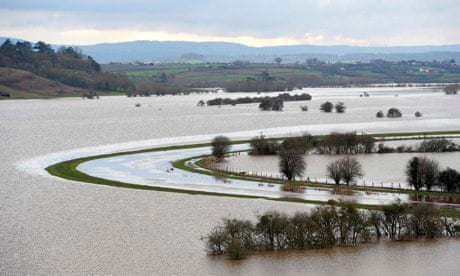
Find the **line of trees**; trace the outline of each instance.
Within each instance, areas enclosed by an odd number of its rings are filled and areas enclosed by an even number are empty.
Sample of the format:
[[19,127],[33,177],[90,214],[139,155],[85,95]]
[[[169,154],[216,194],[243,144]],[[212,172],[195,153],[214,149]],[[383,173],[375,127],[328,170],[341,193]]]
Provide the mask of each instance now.
[[0,46],[0,67],[6,67],[28,71],[45,78],[57,81],[71,86],[89,89],[93,89],[109,91],[126,91],[134,89],[134,85],[128,77],[121,75],[115,75],[101,72],[101,66],[90,56],[84,55],[78,48],[72,47],[61,47],[56,51],[47,43],[40,41],[34,44],[24,41],[19,41],[14,44],[8,39]]
[[206,103],[208,106],[223,105],[250,104],[251,103],[260,103],[268,101],[271,102],[277,101],[277,100],[282,102],[287,101],[308,101],[312,99],[311,95],[305,93],[292,95],[288,93],[282,93],[277,96],[273,97],[246,97],[233,99],[229,98],[217,98],[207,101]]
[[424,188],[429,191],[436,186],[447,192],[460,192],[460,173],[454,169],[448,168],[441,170],[438,162],[432,159],[425,157],[413,157],[408,162],[406,168],[406,174],[408,183],[418,191]]
[[[281,143],[268,140],[262,135],[252,138],[250,142],[250,149],[249,153],[255,155],[271,155],[278,154],[278,160],[279,172],[289,181],[295,181],[297,177],[303,177],[307,165],[305,159],[305,153],[311,149],[316,145],[317,149],[322,153],[351,154],[363,152],[367,153],[373,151],[374,138],[367,135],[357,135],[353,132],[348,133],[332,133],[326,137],[321,141],[316,140],[312,135],[308,134],[298,137],[293,137],[287,138]],[[422,189],[430,190],[436,186],[447,192],[460,192],[460,173],[450,167],[440,171],[439,163],[434,160],[423,157],[414,157],[408,161],[406,168],[406,174],[408,183],[418,191]],[[343,183],[348,186],[358,178],[364,175],[361,165],[358,160],[350,156],[346,156],[342,158],[329,163],[326,168],[326,176],[334,180],[337,185]],[[212,155],[221,161],[230,149],[231,143],[227,137],[221,136],[216,136],[212,142]],[[423,141],[419,148],[436,151],[451,147],[450,143],[435,141],[436,142]]]
[[360,211],[350,204],[339,208],[331,207],[319,207],[309,212],[298,212],[291,216],[277,211],[269,211],[258,217],[255,223],[247,220],[225,219],[203,238],[208,252],[215,255],[224,254],[233,259],[243,259],[251,252],[257,251],[320,248],[355,245],[359,243],[364,243],[379,239],[384,236],[391,240],[409,240],[423,238],[433,239],[444,236],[454,236],[460,234],[460,226],[452,220],[440,216],[437,209],[428,205],[417,205],[413,207],[397,204],[383,207],[383,211]]
[[343,133],[333,132],[326,136],[322,140],[317,143],[317,149],[319,153],[349,154],[364,153],[370,153],[374,151],[375,140],[372,136],[363,134],[361,135],[357,135],[356,132],[351,132]]
[[392,153],[396,152],[401,153],[426,152],[451,152],[460,151],[460,146],[453,142],[447,139],[443,138],[437,139],[428,139],[424,140],[418,145],[414,147],[402,145],[395,147],[386,146],[382,143],[378,144],[376,151],[376,153]]

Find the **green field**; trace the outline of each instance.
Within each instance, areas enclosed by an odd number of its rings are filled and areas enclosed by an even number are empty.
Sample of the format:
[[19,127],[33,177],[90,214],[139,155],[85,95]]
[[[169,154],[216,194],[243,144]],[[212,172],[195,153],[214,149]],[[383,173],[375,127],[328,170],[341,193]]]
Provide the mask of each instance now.
[[[103,65],[105,71],[124,74],[129,77],[138,80],[146,79],[154,81],[159,81],[161,74],[166,74],[169,84],[183,86],[213,87],[218,86],[225,87],[227,82],[236,81],[244,81],[248,79],[261,79],[263,73],[267,72],[274,81],[290,82],[295,85],[318,87],[323,86],[345,86],[349,84],[358,84],[364,85],[372,83],[409,83],[414,82],[425,83],[447,82],[451,83],[460,82],[460,69],[455,66],[450,66],[438,63],[388,63],[375,63],[359,64],[349,63],[328,64],[324,63],[311,65],[301,64],[249,63],[240,64],[230,63],[204,63],[170,64],[140,65],[127,64]],[[423,72],[419,70],[429,68],[429,72]]]

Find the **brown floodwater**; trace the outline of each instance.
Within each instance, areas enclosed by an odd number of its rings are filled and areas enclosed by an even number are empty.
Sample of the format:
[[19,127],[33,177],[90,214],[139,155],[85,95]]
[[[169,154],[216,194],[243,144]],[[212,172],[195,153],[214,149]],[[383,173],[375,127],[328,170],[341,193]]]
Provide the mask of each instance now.
[[[0,275],[79,275],[83,274],[162,275],[459,275],[460,267],[459,257],[460,243],[459,239],[444,239],[433,242],[388,243],[370,244],[354,248],[342,248],[314,251],[295,251],[252,255],[247,260],[235,262],[206,255],[202,238],[225,216],[254,220],[257,215],[268,210],[279,210],[290,214],[311,209],[312,205],[225,197],[196,196],[173,193],[150,192],[89,185],[25,172],[17,165],[27,159],[62,151],[148,139],[248,131],[245,135],[254,136],[262,131],[269,134],[271,128],[281,128],[286,134],[306,130],[318,133],[341,129],[371,131],[421,130],[432,129],[460,129],[460,97],[450,97],[421,90],[366,89],[372,96],[365,99],[358,96],[364,89],[349,89],[304,89],[313,94],[314,100],[308,103],[309,112],[300,112],[299,103],[286,103],[284,112],[260,112],[255,104],[220,108],[196,107],[197,101],[216,97],[216,95],[200,95],[139,98],[113,97],[93,101],[78,99],[62,99],[0,102],[1,158],[0,177]],[[424,116],[418,119],[410,115],[396,120],[385,119],[377,121],[374,114],[391,106],[399,107],[405,115],[420,110]],[[327,99],[344,101],[348,108],[344,115],[319,113],[319,105]],[[138,101],[142,107],[134,107]]]

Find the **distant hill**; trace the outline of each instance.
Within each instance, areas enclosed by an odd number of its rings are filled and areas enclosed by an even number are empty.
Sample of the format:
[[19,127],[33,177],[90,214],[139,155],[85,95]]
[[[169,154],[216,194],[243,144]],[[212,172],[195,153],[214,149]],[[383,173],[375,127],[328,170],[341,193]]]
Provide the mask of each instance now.
[[377,59],[383,59],[391,61],[409,60],[413,59],[424,61],[453,59],[460,60],[460,45],[397,47],[363,47],[342,45],[338,46],[320,46],[310,45],[263,47],[251,47],[236,43],[216,42],[170,42],[148,41],[134,41],[130,42],[98,44],[87,46],[79,46],[84,52],[93,57],[100,63],[142,61],[179,62],[188,61],[181,58],[186,54],[192,53],[203,57],[203,61],[218,62],[233,61],[237,59],[255,62],[273,62],[274,58],[280,56],[286,62],[304,61],[309,58],[316,58],[323,61],[340,62],[357,61],[366,62]]
[[[155,61],[164,62],[187,62],[187,56],[201,56],[200,61],[219,62],[233,61],[237,59],[255,62],[272,62],[275,57],[281,57],[283,61],[293,63],[297,61],[302,62],[310,58],[316,58],[323,61],[340,62],[347,62],[356,61],[367,62],[371,60],[381,59],[392,61],[409,60],[413,59],[423,61],[455,59],[460,61],[460,45],[420,46],[367,47],[340,45],[333,46],[305,45],[262,47],[252,47],[237,43],[219,42],[196,42],[174,41],[130,41],[132,42],[109,43],[90,45],[68,45],[78,47],[86,54],[92,57],[99,63],[140,61],[145,62]],[[0,44],[7,38],[0,37]],[[56,50],[60,45],[52,45]],[[22,39],[10,39],[14,42]]]

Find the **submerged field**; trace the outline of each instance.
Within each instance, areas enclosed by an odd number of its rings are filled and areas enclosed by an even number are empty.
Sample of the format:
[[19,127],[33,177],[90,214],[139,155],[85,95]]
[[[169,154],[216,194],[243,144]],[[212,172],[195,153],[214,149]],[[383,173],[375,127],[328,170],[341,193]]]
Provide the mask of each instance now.
[[[51,177],[42,169],[53,163],[81,157],[122,151],[209,141],[217,134],[225,134],[236,140],[256,136],[262,132],[266,135],[300,134],[305,131],[317,134],[338,130],[373,132],[399,132],[449,130],[460,130],[459,96],[448,97],[439,91],[411,89],[387,89],[366,89],[370,94],[370,98],[359,98],[364,89],[304,89],[314,97],[308,104],[309,112],[301,112],[298,103],[287,103],[283,112],[261,112],[256,104],[216,107],[197,107],[196,102],[227,94],[207,94],[142,98],[104,97],[97,101],[74,99],[19,101],[0,101],[0,121],[3,131],[2,194],[0,220],[5,230],[0,240],[1,268],[11,274],[70,274],[98,272],[102,274],[217,274],[246,273],[259,274],[282,269],[288,273],[297,274],[305,272],[305,267],[314,274],[370,274],[376,271],[386,274],[410,273],[453,274],[460,269],[456,256],[460,246],[457,240],[372,245],[355,248],[342,248],[303,253],[291,252],[253,256],[239,265],[222,258],[211,258],[204,253],[201,237],[207,233],[224,217],[235,217],[253,220],[258,214],[275,209],[291,214],[312,209],[315,205],[231,197],[220,197],[144,191],[88,184]],[[319,112],[319,105],[326,100],[344,102],[348,108],[345,114],[326,114]],[[404,116],[399,119],[375,119],[375,113],[380,109],[384,110],[393,106],[400,108]],[[423,118],[414,118],[413,113],[419,110],[424,114]],[[234,97],[247,95],[238,93]]]

